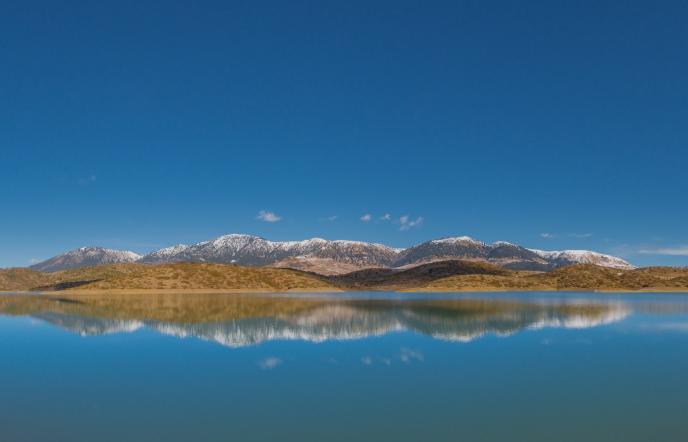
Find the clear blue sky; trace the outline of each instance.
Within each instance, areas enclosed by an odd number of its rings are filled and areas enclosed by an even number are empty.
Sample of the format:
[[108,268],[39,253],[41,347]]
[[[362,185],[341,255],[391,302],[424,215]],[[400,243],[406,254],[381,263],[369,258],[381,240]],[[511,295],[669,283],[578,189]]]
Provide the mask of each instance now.
[[[318,237],[375,241],[399,247],[442,236],[467,235],[486,241],[505,240],[543,249],[583,248],[618,254],[638,264],[688,264],[688,3],[684,1],[525,1],[353,1],[175,2],[171,1],[37,2],[29,0],[4,3],[0,25],[0,266],[22,266],[86,244],[145,252],[180,242],[191,243],[234,232],[257,234],[275,240]],[[274,213],[273,223],[256,218],[261,210]]]

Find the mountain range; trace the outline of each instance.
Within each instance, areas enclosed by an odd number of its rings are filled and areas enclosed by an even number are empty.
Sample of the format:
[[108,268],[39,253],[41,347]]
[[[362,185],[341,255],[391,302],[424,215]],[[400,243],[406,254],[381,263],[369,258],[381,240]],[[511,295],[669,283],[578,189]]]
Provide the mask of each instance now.
[[270,241],[257,236],[240,234],[231,234],[191,245],[178,245],[161,249],[145,255],[129,251],[114,250],[100,247],[84,247],[67,252],[31,266],[33,270],[48,272],[105,264],[137,262],[147,264],[186,262],[199,262],[237,264],[247,266],[266,266],[299,269],[327,275],[342,274],[369,268],[408,268],[437,261],[457,259],[495,264],[508,269],[545,271],[572,264],[590,264],[619,269],[633,269],[633,265],[618,257],[585,250],[541,251],[502,241],[489,244],[464,236],[444,238],[429,241],[404,249],[388,247],[382,244],[343,240],[328,240],[317,238],[300,241]]

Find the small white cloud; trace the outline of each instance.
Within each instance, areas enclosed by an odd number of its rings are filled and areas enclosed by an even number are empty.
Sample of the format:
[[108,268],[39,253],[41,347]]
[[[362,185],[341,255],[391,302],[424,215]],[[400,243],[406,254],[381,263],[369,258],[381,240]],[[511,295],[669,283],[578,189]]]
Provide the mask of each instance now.
[[256,218],[257,219],[262,221],[269,222],[271,223],[280,221],[282,218],[274,213],[269,211],[261,210]]
[[366,356],[361,358],[361,361],[363,365],[371,365],[373,362],[372,358],[370,356]]
[[390,221],[391,219],[391,214],[387,213],[384,214],[384,215],[380,217],[380,220],[383,221]]
[[332,222],[338,219],[338,216],[336,215],[334,215],[327,218],[327,220],[331,222]]
[[80,178],[77,180],[79,185],[83,186],[96,182],[97,178],[96,175],[88,175],[90,176]]
[[688,256],[688,246],[680,246],[676,247],[655,248],[651,249],[643,249],[638,251],[639,254],[662,255],[675,256]]
[[402,231],[406,231],[412,228],[420,226],[423,223],[424,219],[423,217],[418,217],[414,220],[411,220],[410,217],[406,216],[402,216],[399,221],[401,225],[400,226],[399,230]]
[[546,232],[540,234],[540,237],[547,239],[551,239],[559,237],[575,238],[580,239],[589,238],[594,235],[591,233],[552,233]]
[[263,370],[271,370],[282,364],[283,361],[279,358],[275,357],[268,357],[258,362],[258,366]]
[[421,352],[412,350],[408,348],[403,348],[402,346],[400,356],[400,360],[405,363],[408,363],[414,360],[421,362],[425,361],[424,360],[424,356]]
[[37,263],[41,262],[41,260],[37,258],[31,258],[29,261],[29,263],[33,265],[33,264],[37,264]]
[[589,238],[593,236],[593,234],[591,233],[574,233],[569,235],[572,237],[577,238]]
[[371,221],[372,217],[372,215],[370,214],[366,214],[362,216],[361,215],[360,220],[364,222],[368,222]]

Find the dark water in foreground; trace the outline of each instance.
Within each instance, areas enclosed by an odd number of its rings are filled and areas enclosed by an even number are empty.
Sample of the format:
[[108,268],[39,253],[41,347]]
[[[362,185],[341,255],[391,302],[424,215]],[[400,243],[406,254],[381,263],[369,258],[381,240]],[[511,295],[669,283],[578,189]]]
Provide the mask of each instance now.
[[297,441],[412,440],[435,441],[688,441],[688,295],[507,294],[495,295],[448,295],[433,299],[425,295],[372,295],[368,298],[217,295],[93,296],[76,300],[0,295],[0,441]]

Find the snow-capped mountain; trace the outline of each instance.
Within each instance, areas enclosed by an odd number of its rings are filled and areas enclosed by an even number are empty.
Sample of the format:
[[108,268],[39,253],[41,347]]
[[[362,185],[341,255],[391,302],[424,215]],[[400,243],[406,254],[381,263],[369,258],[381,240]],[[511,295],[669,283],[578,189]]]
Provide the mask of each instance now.
[[174,262],[174,257],[179,256],[187,249],[190,247],[183,244],[179,244],[174,246],[164,248],[151,253],[142,257],[140,261],[146,263]]
[[396,258],[398,253],[395,249],[379,244],[342,240],[330,241],[318,238],[301,241],[273,242],[257,236],[234,234],[230,234],[208,241],[203,242],[186,247],[181,247],[175,252],[170,248],[157,251],[143,257],[141,262],[152,263],[177,262],[184,261],[200,262],[233,263],[244,265],[268,265],[287,258],[305,256],[315,258],[326,258],[338,262],[350,263],[361,267],[380,266],[387,266],[392,264]]
[[48,272],[103,264],[124,263],[134,262],[139,260],[143,257],[135,252],[115,250],[99,247],[82,247],[54,257],[42,262],[30,266],[33,270]]
[[623,269],[631,269],[635,267],[628,262],[620,258],[613,256],[585,250],[545,251],[534,249],[529,250],[545,259],[555,267],[573,264],[592,264],[604,267]]
[[456,259],[486,262],[517,270],[549,270],[566,265],[584,263],[622,269],[632,269],[632,265],[621,258],[590,251],[571,250],[557,251],[541,251],[502,241],[490,244],[465,236],[452,237],[432,240],[404,249],[392,248],[381,244],[353,241],[316,238],[300,241],[270,241],[257,236],[231,233],[212,240],[189,245],[182,244],[157,250],[142,257],[134,252],[113,250],[97,247],[81,248],[31,266],[34,270],[53,271],[102,264],[128,262],[157,263],[192,262],[233,263],[240,265],[288,267],[327,274],[344,273],[364,268],[381,267],[391,268],[406,267],[437,261]]

